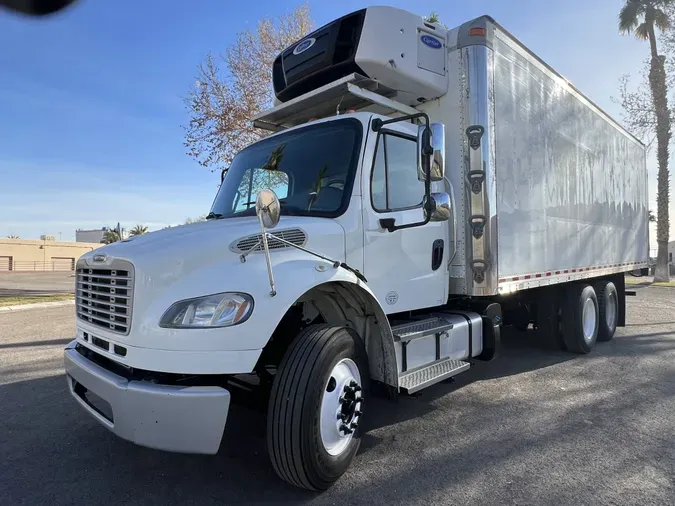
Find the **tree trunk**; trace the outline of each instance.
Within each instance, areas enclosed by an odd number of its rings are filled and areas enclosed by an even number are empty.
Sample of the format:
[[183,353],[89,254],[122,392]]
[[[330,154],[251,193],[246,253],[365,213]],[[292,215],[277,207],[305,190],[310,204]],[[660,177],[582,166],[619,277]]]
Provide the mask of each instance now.
[[667,98],[667,89],[665,71],[665,56],[658,54],[656,44],[655,32],[652,24],[649,28],[650,43],[652,56],[650,66],[649,79],[653,102],[656,113],[657,127],[656,126],[658,171],[657,184],[657,238],[658,250],[654,281],[659,282],[669,282],[668,250],[669,232],[670,225],[669,220],[669,143],[671,136],[670,117]]

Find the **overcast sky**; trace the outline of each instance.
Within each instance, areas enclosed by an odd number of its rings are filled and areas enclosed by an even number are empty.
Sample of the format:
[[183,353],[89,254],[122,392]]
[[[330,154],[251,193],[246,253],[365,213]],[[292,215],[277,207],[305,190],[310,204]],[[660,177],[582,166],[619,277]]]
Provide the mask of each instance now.
[[[16,17],[0,11],[0,238],[12,233],[30,239],[46,233],[72,241],[76,228],[98,228],[120,222],[128,228],[139,222],[154,229],[208,212],[220,178],[186,156],[181,125],[188,122],[182,99],[194,80],[196,67],[209,50],[218,51],[228,46],[236,32],[253,25],[260,17],[280,15],[298,4],[294,2],[262,0],[246,3],[211,0],[194,2],[81,0],[61,16],[39,21]],[[648,53],[648,45],[617,34],[616,23],[621,0],[553,0],[546,2],[531,0],[493,0],[464,2],[443,0],[389,1],[375,3],[413,9],[422,15],[436,10],[444,23],[452,27],[481,14],[490,14],[609,113],[618,117],[618,108],[609,98],[616,94],[620,75],[637,72]],[[371,3],[352,0],[330,1],[309,1],[317,26]],[[651,208],[655,210],[655,160],[649,157]]]

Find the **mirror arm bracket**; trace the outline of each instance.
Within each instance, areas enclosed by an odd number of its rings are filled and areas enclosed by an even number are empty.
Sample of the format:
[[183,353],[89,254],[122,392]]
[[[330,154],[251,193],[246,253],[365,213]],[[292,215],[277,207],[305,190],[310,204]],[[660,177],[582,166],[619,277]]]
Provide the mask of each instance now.
[[[423,112],[419,112],[414,114],[406,115],[387,120],[382,120],[381,118],[377,118],[372,121],[371,127],[374,132],[378,132],[386,125],[403,121],[414,120],[414,119],[423,118],[428,129],[430,125],[430,121],[427,114]],[[427,146],[424,147],[427,149]]]
[[262,239],[258,240],[256,244],[248,250],[243,253],[239,256],[241,263],[245,263],[246,261],[246,257],[259,247],[262,243]]
[[269,233],[270,232],[265,232],[266,236],[282,243],[288,246],[299,250],[319,258],[328,262],[332,264],[333,268],[337,269],[340,265],[340,262],[324,256],[320,254],[314,252],[305,248]]
[[269,248],[267,239],[268,233],[266,232],[261,213],[257,213],[261,229],[261,239],[265,255],[269,279],[270,289],[270,296],[274,297],[276,294],[274,279],[272,268]]

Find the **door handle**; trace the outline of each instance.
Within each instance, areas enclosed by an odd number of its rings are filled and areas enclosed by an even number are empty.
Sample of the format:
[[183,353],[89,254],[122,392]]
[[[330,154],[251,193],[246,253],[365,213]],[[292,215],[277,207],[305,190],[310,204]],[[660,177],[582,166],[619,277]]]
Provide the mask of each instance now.
[[379,221],[381,227],[385,229],[389,232],[393,232],[394,230],[395,222],[395,218],[381,218]]
[[435,271],[441,266],[443,258],[444,250],[444,242],[442,239],[438,239],[433,242],[432,249],[432,270]]

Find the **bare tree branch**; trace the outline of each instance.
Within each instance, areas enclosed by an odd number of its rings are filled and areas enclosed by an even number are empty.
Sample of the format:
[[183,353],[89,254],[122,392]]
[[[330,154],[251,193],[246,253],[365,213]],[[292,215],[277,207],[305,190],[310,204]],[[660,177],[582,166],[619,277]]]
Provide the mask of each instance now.
[[227,168],[236,153],[251,143],[265,136],[266,132],[252,127],[251,118],[265,109],[273,105],[274,95],[271,82],[273,61],[279,53],[311,31],[312,25],[309,6],[305,3],[277,19],[261,19],[256,28],[239,33],[234,43],[225,49],[224,55],[216,56],[210,53],[198,67],[196,83],[186,96],[185,103],[191,118],[185,129],[185,145],[189,155],[193,157],[203,166],[215,171]]

